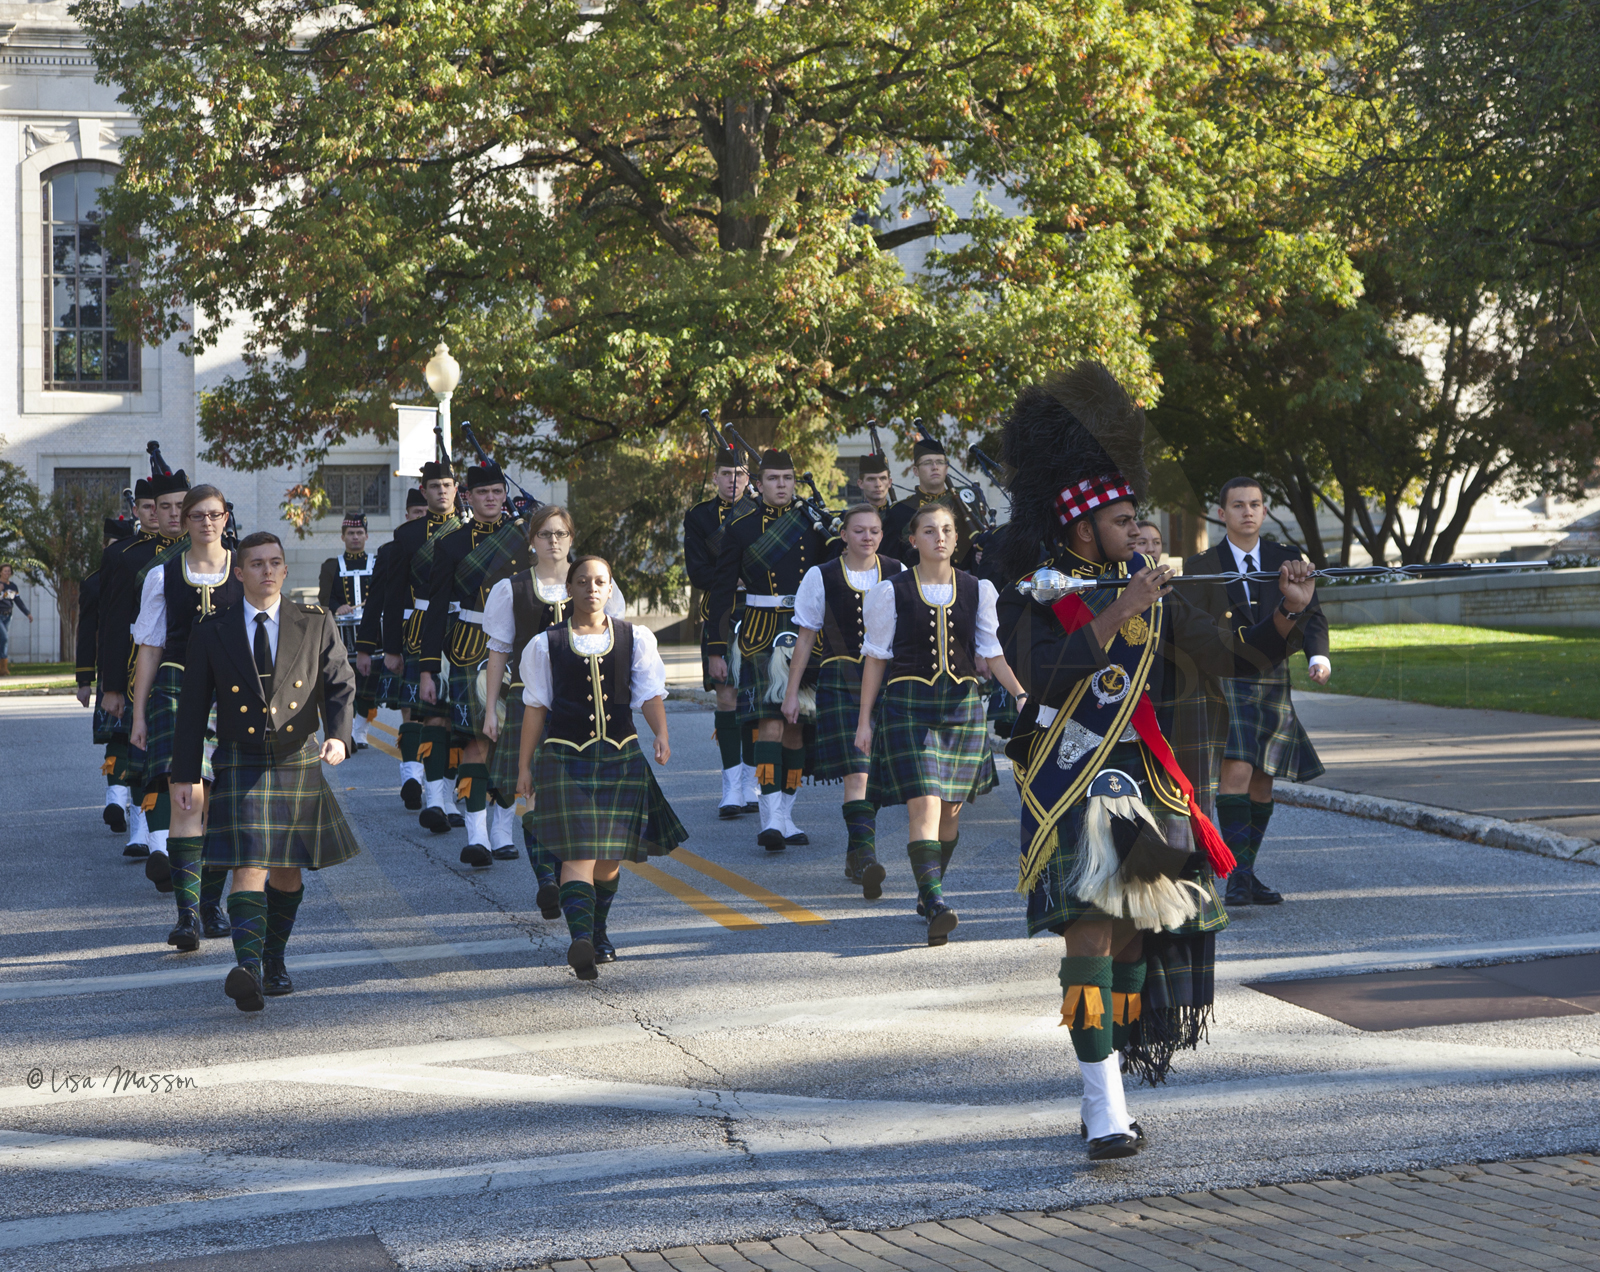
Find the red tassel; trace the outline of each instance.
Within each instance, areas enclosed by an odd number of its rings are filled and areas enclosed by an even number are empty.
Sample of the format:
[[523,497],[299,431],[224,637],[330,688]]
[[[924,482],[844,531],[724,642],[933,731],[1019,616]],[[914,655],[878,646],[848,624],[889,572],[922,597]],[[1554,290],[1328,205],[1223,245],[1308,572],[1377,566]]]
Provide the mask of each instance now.
[[1199,848],[1205,852],[1217,877],[1224,878],[1236,867],[1237,861],[1213,824],[1200,809],[1195,799],[1193,787],[1177,762],[1170,745],[1161,733],[1149,694],[1144,692],[1131,715],[1132,725],[1150,752],[1186,798],[1192,829]]
[[1197,806],[1190,795],[1189,801],[1191,826],[1197,842],[1208,857],[1214,873],[1219,878],[1225,878],[1237,865],[1236,859],[1214,825]]

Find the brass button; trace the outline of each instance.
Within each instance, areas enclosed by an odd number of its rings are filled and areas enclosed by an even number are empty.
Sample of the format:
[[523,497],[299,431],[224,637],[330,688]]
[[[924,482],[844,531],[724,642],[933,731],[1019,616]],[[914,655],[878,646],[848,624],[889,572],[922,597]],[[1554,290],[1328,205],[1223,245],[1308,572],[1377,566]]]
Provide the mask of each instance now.
[[277,709],[274,705],[270,710],[274,714],[276,713]]
[[300,680],[296,680],[293,685],[297,688],[301,687],[303,682]]
[[297,709],[298,703],[291,701],[289,705],[291,710]]
[[293,725],[287,725],[285,732],[293,732]]
[[247,728],[247,733],[254,734],[255,730],[253,726]]
[[236,693],[240,692],[240,686],[234,685],[232,688],[232,692]]
[[249,708],[248,705],[242,705],[240,709],[242,713],[248,713]]

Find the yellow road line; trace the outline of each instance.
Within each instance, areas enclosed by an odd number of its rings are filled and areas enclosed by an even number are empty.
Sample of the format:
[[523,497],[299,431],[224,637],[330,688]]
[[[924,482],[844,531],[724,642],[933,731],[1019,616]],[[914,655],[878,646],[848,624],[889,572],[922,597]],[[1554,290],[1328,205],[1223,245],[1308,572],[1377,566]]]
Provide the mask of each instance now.
[[709,918],[732,930],[761,929],[764,925],[736,911],[652,865],[641,863],[622,862],[624,868],[649,881]]
[[398,731],[394,728],[377,720],[373,720],[369,722],[369,729],[375,728],[383,731],[392,737],[398,737]]
[[671,859],[678,860],[769,908],[788,920],[798,923],[826,923],[825,918],[739,875],[680,846],[670,854]]
[[368,744],[373,747],[390,756],[398,759],[400,755],[399,750],[384,742],[372,737],[369,733]]

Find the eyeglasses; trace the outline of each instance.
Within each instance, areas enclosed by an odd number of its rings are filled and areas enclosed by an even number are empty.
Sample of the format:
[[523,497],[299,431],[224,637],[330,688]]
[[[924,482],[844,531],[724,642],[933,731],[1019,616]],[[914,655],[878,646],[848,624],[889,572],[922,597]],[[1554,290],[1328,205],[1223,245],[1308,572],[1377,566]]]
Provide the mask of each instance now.
[[196,510],[189,513],[188,518],[193,521],[212,523],[224,521],[228,514],[224,512],[209,512]]
[[572,537],[569,532],[562,530],[542,530],[536,534],[536,538],[552,543],[568,540]]

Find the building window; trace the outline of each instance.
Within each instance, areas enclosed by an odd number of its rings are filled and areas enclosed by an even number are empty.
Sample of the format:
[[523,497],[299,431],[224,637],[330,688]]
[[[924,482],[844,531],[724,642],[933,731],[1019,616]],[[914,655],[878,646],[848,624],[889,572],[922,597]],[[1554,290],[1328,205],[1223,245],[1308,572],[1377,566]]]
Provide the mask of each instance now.
[[125,262],[106,253],[102,238],[103,213],[99,207],[100,193],[115,181],[115,166],[86,160],[57,168],[43,175],[43,202],[45,269],[45,389],[85,391],[138,391],[140,371],[138,347],[116,336],[108,302],[129,282]]
[[124,468],[55,468],[54,473],[54,488],[56,492],[72,498],[77,505],[86,508],[104,507],[115,508],[120,504],[124,490],[131,487],[130,469]]
[[321,469],[321,484],[328,496],[331,514],[336,515],[358,510],[369,515],[388,515],[390,507],[389,470],[385,465],[327,465]]

